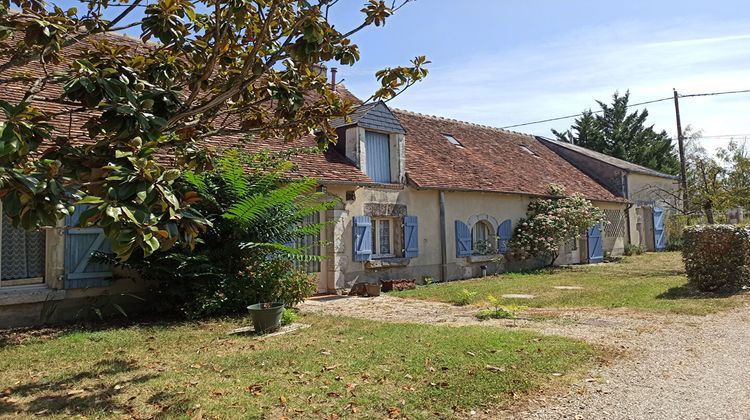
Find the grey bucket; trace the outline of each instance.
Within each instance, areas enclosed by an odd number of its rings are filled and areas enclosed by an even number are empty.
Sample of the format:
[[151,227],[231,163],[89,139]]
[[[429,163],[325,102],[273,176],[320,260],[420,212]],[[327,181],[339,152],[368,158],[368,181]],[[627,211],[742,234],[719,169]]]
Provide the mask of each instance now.
[[270,307],[266,308],[262,307],[269,304],[265,303],[259,303],[251,305],[247,307],[251,315],[254,327],[256,333],[267,333],[275,331],[279,329],[281,325],[282,314],[284,309],[284,304],[280,302],[275,302],[270,304]]

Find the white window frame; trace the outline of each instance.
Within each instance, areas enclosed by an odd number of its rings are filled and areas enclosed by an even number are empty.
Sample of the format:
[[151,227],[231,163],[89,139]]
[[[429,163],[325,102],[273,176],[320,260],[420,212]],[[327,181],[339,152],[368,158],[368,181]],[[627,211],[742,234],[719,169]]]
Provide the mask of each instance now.
[[478,220],[471,228],[471,238],[472,254],[478,255],[478,251],[476,248],[477,241],[475,231],[481,224],[486,230],[487,235],[485,241],[489,243],[492,251],[489,255],[497,253],[496,238],[493,228],[492,224],[485,220]]
[[[372,228],[372,244],[373,246],[371,259],[376,259],[393,258],[396,256],[394,248],[395,229],[397,224],[395,218],[383,217],[371,218]],[[380,236],[380,224],[387,221],[390,225],[389,230],[389,238],[388,238],[390,253],[384,254],[380,254],[380,247],[382,238]]]

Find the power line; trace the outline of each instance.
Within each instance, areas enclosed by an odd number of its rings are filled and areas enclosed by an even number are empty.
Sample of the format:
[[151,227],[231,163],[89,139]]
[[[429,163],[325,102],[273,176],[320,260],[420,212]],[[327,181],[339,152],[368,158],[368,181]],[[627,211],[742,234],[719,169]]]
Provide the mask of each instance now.
[[[531,125],[579,117],[584,115],[584,113],[579,113],[577,114],[569,115],[558,117],[524,123],[500,127],[502,129],[506,129]],[[703,96],[712,96],[742,93],[750,93],[750,89],[744,90],[727,91],[717,92],[703,93],[680,95],[678,96],[684,98]],[[668,97],[632,104],[628,104],[627,108],[650,104],[675,99],[672,97]],[[596,111],[589,111],[593,114],[598,114],[603,112],[601,109]]]
[[744,93],[750,93],[750,88],[745,90],[726,91],[718,92],[704,93],[679,95],[679,97],[687,98],[689,97],[712,96],[731,94]]

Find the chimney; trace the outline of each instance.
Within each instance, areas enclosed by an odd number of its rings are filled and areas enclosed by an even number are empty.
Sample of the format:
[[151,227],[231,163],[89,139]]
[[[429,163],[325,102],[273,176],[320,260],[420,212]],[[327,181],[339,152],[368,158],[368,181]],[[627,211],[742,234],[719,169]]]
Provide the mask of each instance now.
[[336,67],[332,67],[331,70],[331,86],[334,91],[336,87],[336,81],[337,69]]

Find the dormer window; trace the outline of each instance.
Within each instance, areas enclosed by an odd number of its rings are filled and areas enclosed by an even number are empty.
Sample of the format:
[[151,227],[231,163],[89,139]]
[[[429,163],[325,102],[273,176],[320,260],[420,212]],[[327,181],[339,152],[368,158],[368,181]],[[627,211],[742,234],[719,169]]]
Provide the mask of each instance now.
[[347,117],[334,120],[332,124],[336,129],[338,137],[336,149],[350,159],[373,183],[384,184],[403,184],[405,180],[405,129],[384,102],[380,101],[362,105]]
[[367,130],[365,133],[365,153],[366,173],[374,182],[391,183],[391,167],[390,144],[390,135]]
[[448,141],[450,143],[458,147],[464,148],[463,147],[463,145],[451,134],[446,134],[444,133],[443,135]]

